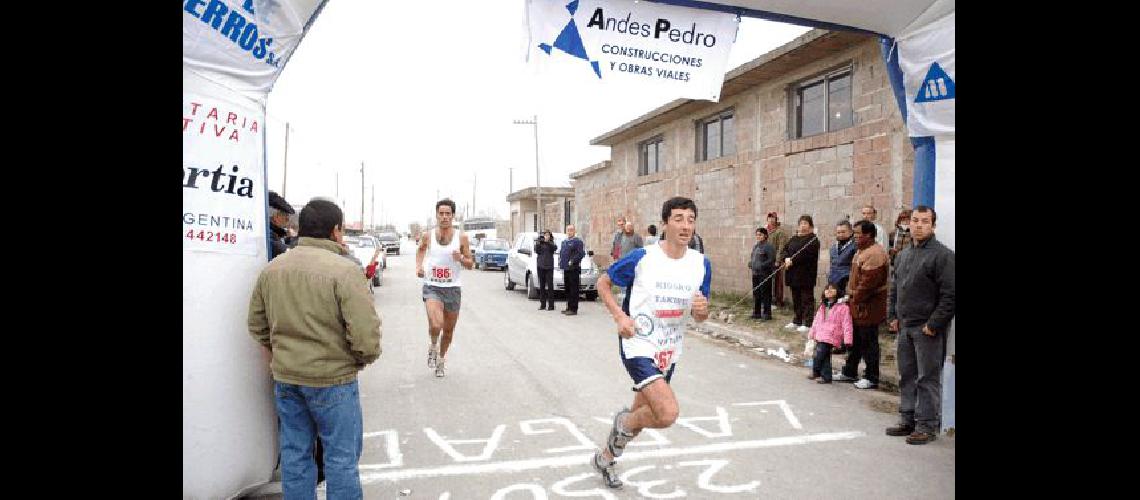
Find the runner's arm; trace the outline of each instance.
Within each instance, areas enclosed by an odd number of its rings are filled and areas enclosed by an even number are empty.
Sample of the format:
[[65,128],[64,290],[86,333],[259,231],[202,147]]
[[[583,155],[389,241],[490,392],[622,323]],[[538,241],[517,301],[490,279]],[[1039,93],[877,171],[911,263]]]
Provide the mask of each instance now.
[[605,306],[612,316],[616,324],[619,328],[619,334],[627,338],[632,337],[634,332],[634,323],[630,317],[623,311],[613,295],[611,288],[613,284],[608,274],[602,274],[597,283],[597,291]]
[[423,265],[423,261],[430,243],[431,231],[429,230],[421,235],[420,241],[417,249],[416,260],[416,275],[421,278],[424,277]]
[[474,267],[474,262],[469,243],[469,239],[466,233],[460,233],[461,238],[460,245],[460,249],[461,257],[459,261],[464,268],[469,270]]

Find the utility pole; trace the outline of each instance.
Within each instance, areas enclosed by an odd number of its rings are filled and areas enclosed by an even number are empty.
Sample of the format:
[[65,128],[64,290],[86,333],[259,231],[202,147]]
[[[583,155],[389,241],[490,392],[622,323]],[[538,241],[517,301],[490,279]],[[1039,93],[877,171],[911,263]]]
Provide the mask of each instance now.
[[364,171],[364,163],[362,160],[360,169],[361,177],[361,200],[360,215],[361,229],[363,232],[364,226],[364,220],[365,206],[364,202],[365,196]]
[[544,224],[544,208],[542,203],[540,178],[539,159],[538,132],[537,114],[530,120],[515,120],[514,124],[528,124],[533,125],[534,129],[535,147],[536,162],[535,166],[536,170],[536,199],[538,207],[538,226],[535,231],[541,231],[540,227]]
[[288,151],[289,131],[290,127],[289,122],[286,122],[286,130],[284,152],[284,169],[282,191],[281,196],[287,199],[286,191],[287,183],[287,169]]
[[476,206],[475,202],[476,198],[476,192],[477,174],[473,174],[474,176],[473,185],[472,202],[472,206],[471,211],[473,215],[476,213]]
[[375,185],[372,183],[371,188],[372,195],[371,198],[372,214],[371,216],[372,228],[374,231],[376,227],[375,214]]

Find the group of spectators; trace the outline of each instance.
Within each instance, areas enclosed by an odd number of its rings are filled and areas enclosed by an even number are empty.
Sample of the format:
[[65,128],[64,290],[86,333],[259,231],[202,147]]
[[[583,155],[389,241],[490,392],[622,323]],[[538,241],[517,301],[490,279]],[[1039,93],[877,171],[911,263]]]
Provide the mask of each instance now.
[[[869,204],[861,209],[862,219],[854,223],[844,219],[835,225],[835,242],[829,245],[829,269],[819,308],[815,308],[814,295],[821,244],[810,215],[799,216],[795,234],[785,240],[776,212],[768,214],[768,226],[757,228],[749,265],[753,275],[754,319],[771,320],[772,284],[782,293],[782,278],[792,290],[794,317],[784,328],[806,333],[815,346],[809,378],[825,385],[834,381],[853,382],[856,389],[875,389],[879,382],[879,327],[886,321],[890,331],[899,334],[897,353],[901,395],[899,424],[886,430],[890,436],[905,436],[908,444],[924,444],[935,439],[941,423],[941,375],[945,354],[947,330],[955,312],[954,253],[934,238],[937,215],[933,208],[921,205],[900,213],[890,234],[875,222],[877,210]],[[833,349],[849,349],[846,361],[840,372],[833,375],[830,360]],[[856,377],[859,362],[866,364],[862,378]]]

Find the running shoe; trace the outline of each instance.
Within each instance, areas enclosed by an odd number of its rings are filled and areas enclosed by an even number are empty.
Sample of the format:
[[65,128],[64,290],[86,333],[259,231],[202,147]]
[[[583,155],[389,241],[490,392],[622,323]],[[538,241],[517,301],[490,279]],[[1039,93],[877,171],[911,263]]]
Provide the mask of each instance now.
[[615,462],[611,461],[607,465],[604,461],[601,450],[597,450],[593,458],[592,464],[595,469],[602,474],[602,477],[608,488],[615,489],[621,488],[623,485],[622,481],[618,477],[614,469]]
[[440,358],[437,363],[435,369],[435,375],[438,379],[444,377],[445,373],[445,359]]
[[435,368],[437,364],[438,358],[438,352],[434,344],[429,348],[427,363],[428,368]]
[[624,451],[624,447],[635,437],[635,434],[630,433],[620,423],[623,416],[631,413],[628,408],[624,408],[615,415],[611,432],[607,441],[607,447],[612,456],[616,458],[621,456]]

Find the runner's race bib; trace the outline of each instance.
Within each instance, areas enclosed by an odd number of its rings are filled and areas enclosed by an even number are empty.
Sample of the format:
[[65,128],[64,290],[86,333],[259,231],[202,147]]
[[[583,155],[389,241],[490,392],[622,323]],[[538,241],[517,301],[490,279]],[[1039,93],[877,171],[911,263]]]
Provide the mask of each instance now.
[[433,283],[452,283],[454,278],[450,267],[444,267],[432,266],[429,276],[429,280]]

